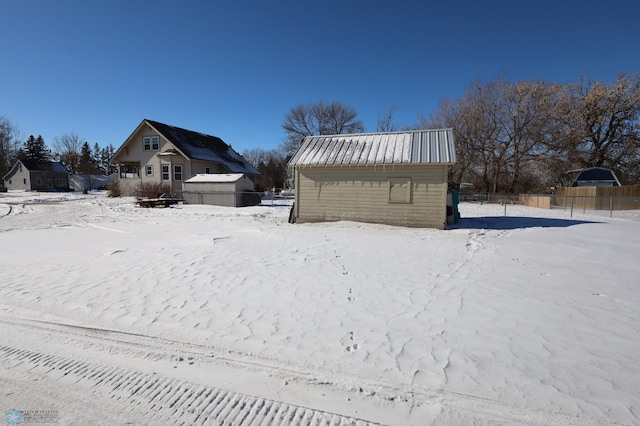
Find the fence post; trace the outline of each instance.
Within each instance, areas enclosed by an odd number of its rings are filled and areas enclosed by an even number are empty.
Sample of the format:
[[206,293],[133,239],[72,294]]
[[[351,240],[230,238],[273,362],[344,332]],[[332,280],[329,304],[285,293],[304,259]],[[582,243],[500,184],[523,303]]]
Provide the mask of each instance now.
[[506,194],[505,194],[503,199],[504,211],[504,216],[506,216],[507,206],[506,207],[507,202],[506,198]]
[[570,215],[571,219],[573,217],[573,213],[574,203],[575,196],[572,196],[571,199],[571,204]]
[[610,199],[610,218],[612,217],[613,205],[613,196],[611,196]]

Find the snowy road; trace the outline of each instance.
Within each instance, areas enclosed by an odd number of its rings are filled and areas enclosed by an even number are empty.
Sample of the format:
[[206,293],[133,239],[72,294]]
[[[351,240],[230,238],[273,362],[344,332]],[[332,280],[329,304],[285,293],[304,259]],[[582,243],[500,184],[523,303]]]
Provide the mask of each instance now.
[[[440,421],[467,422],[473,417],[491,422],[507,419],[511,422],[546,425],[569,424],[592,425],[609,424],[590,419],[514,406],[471,396],[438,391],[418,393],[407,388],[370,383],[356,377],[343,377],[336,383],[333,375],[313,369],[297,370],[294,366],[250,358],[240,353],[220,353],[209,348],[110,330],[32,320],[0,317],[3,332],[11,337],[0,346],[0,380],[4,384],[3,390],[17,407],[56,407],[62,421],[67,424],[164,424],[321,425],[361,425],[377,423],[359,418],[393,418],[398,404],[410,406],[422,405],[422,410],[436,409],[447,414]],[[268,388],[274,390],[266,396],[254,395],[255,388]],[[54,342],[61,342],[55,350],[42,350]],[[340,408],[340,414],[325,410]]]

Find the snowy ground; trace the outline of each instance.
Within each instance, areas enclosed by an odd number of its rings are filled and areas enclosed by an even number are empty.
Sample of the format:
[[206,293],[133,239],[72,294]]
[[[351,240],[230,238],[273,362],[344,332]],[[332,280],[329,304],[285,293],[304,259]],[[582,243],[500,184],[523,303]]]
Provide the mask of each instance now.
[[138,209],[131,198],[108,198],[102,193],[84,195],[62,194],[0,193],[0,326],[0,415],[12,409],[28,413],[52,411],[63,424],[137,424],[212,423],[232,413],[238,423],[273,423],[275,417],[296,423],[334,414],[347,417],[342,424],[371,422],[386,424],[637,424],[640,420],[640,260],[640,212],[575,212],[508,206],[505,218],[503,206],[462,203],[460,224],[448,230],[413,229],[348,222],[288,225],[289,201],[278,200],[247,208],[183,205],[165,209]]

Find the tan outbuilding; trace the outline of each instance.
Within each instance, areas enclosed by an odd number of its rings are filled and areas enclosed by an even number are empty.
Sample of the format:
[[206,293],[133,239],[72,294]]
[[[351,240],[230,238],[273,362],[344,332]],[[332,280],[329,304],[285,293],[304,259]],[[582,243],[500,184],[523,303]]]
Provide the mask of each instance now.
[[289,163],[293,170],[295,185],[295,202],[291,214],[291,222],[309,222],[346,220],[415,227],[428,227],[444,229],[446,220],[448,167],[456,161],[453,133],[451,129],[438,129],[385,133],[350,134],[306,137]]

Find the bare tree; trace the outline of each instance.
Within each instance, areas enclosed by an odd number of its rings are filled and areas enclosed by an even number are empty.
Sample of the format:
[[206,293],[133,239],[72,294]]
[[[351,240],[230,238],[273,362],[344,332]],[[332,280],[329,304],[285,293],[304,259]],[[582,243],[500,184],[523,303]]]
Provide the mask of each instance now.
[[507,192],[525,192],[533,190],[539,190],[548,185],[554,177],[545,178],[540,172],[541,159],[547,158],[550,151],[549,144],[556,132],[556,122],[554,118],[554,111],[558,109],[561,102],[561,85],[544,82],[518,82],[509,84],[504,100],[506,114],[504,128],[504,143],[509,145],[505,160],[506,181],[503,186]]
[[65,164],[71,173],[76,174],[78,168],[81,155],[82,146],[84,142],[76,133],[72,132],[70,133],[66,133],[59,137],[55,137],[53,145],[54,157]]
[[242,157],[250,163],[256,168],[262,162],[266,163],[274,155],[274,150],[268,150],[261,148],[256,148],[252,149],[246,149],[241,152]]
[[241,155],[259,170],[261,175],[257,177],[255,181],[259,190],[270,190],[273,188],[283,188],[287,186],[287,155],[280,150],[276,149],[270,150],[259,148],[248,150],[244,150]]
[[[8,119],[4,117],[0,117],[0,177],[4,176],[10,169],[17,158],[20,145],[19,136],[19,132],[16,126]],[[3,183],[0,180],[0,185]]]
[[489,192],[514,192],[540,189],[543,184],[540,171],[540,159],[550,151],[547,144],[554,127],[553,108],[558,102],[558,86],[543,82],[524,82],[512,83],[502,77],[489,82],[476,81],[466,89],[464,96],[455,101],[445,100],[440,103],[439,108],[429,120],[421,119],[422,126],[435,123],[440,126],[453,128],[456,140],[458,163],[451,168],[450,181],[454,186],[464,182],[472,182],[478,190]]
[[588,167],[604,167],[614,169],[624,183],[636,183],[640,177],[640,93],[640,74],[630,75],[622,74],[612,83],[608,84],[583,78],[578,83],[567,86],[565,101],[558,115],[563,125],[563,131],[556,140],[555,148],[559,156],[563,157],[569,168]]
[[392,104],[389,109],[389,110],[384,113],[384,115],[378,117],[377,122],[377,127],[376,132],[394,132],[400,130],[397,124],[393,122],[393,116],[398,109],[396,105]]
[[355,109],[336,101],[331,102],[330,104],[321,101],[314,104],[300,104],[294,107],[286,114],[282,126],[286,134],[286,138],[281,146],[281,150],[287,154],[291,154],[297,150],[302,139],[307,136],[318,135],[326,135],[363,132],[364,128],[362,121],[357,119],[357,113]]

